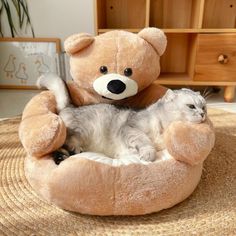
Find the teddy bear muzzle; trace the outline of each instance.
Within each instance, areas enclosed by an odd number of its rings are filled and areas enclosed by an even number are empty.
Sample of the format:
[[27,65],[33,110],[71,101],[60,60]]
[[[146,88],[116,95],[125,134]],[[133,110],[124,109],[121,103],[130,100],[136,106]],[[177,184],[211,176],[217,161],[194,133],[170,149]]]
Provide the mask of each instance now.
[[119,74],[113,73],[112,74],[108,74],[101,76],[94,81],[93,83],[93,87],[96,92],[103,97],[114,100],[120,100],[134,95],[137,94],[138,90],[138,86],[137,82],[125,76]]

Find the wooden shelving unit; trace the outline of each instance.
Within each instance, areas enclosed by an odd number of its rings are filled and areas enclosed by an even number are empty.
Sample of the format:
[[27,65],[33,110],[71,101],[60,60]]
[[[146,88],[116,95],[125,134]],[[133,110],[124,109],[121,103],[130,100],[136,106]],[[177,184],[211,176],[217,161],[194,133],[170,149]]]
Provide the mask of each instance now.
[[160,28],[166,33],[168,41],[167,49],[161,59],[161,74],[156,82],[164,85],[219,86],[225,87],[225,100],[229,102],[233,100],[235,94],[236,78],[236,0],[95,0],[95,30],[96,34],[101,34],[114,29],[124,29],[136,33],[145,27],[156,27]]

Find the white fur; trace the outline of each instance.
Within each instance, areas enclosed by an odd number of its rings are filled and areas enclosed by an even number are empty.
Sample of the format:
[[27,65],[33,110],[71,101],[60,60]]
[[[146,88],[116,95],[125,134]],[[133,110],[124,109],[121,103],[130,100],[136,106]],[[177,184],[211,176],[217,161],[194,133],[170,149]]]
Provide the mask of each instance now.
[[[130,156],[135,156],[142,160],[149,161],[154,161],[157,157],[157,152],[164,149],[162,134],[167,127],[174,121],[181,121],[199,123],[204,121],[206,117],[206,111],[202,110],[205,105],[205,100],[197,93],[190,90],[183,89],[174,91],[169,90],[163,98],[146,109],[137,112],[132,110],[121,110],[112,105],[104,104],[85,106],[78,108],[69,107],[62,110],[60,115],[68,129],[68,137],[66,143],[70,150],[74,149],[78,153],[82,151],[86,151],[102,153],[112,158],[118,159]],[[196,109],[189,109],[188,104],[194,105]],[[200,115],[204,112],[204,116]]]
[[[87,152],[83,153],[82,153],[74,155],[74,157],[83,159],[87,159],[102,163],[112,166],[118,167],[122,165],[128,165],[133,163],[134,164],[138,164],[140,163],[144,165],[148,165],[150,162],[142,160],[141,160],[135,155],[127,155],[120,159],[113,159],[108,157],[101,153]],[[174,158],[168,153],[167,149],[162,151],[158,151],[157,154],[158,157],[155,162],[162,161],[167,161]]]
[[47,74],[42,75],[38,78],[37,83],[38,88],[46,88],[52,91],[53,91],[54,95],[55,95],[57,103],[57,107],[58,111],[62,110],[64,108],[69,105],[70,101],[69,97],[68,92],[64,83],[62,79],[55,74],[51,73],[47,73]]
[[[112,158],[119,159],[131,156],[146,161],[152,161],[158,158],[157,152],[164,149],[162,134],[167,127],[174,121],[182,120],[180,121],[200,123],[204,121],[206,117],[206,111],[202,110],[205,105],[205,100],[199,94],[192,91],[183,89],[174,91],[169,90],[161,100],[145,109],[138,112],[130,110],[120,110],[112,105],[102,104],[81,107],[76,109],[74,108],[66,108],[61,111],[60,115],[69,129],[67,143],[69,149],[74,149],[78,153],[81,151],[86,151],[102,153]],[[189,109],[188,104],[194,105],[196,109]],[[204,112],[204,116],[200,115]],[[73,140],[77,140],[76,144]]]
[[[76,154],[82,151],[101,153],[111,158],[118,159],[130,157],[146,161],[153,161],[159,157],[157,153],[165,148],[162,136],[167,127],[174,121],[181,121],[198,123],[202,122],[206,119],[205,100],[200,94],[187,89],[175,90],[168,90],[162,99],[145,109],[139,111],[135,111],[128,109],[120,109],[112,105],[106,104],[99,104],[75,108],[71,106],[65,107],[68,102],[67,93],[63,95],[63,91],[66,90],[65,84],[60,82],[57,86],[55,83],[59,82],[58,77],[51,80],[46,80],[43,85],[54,90],[59,88],[57,100],[61,95],[66,102],[61,103],[61,100],[57,101],[60,105],[59,114],[67,128],[67,134],[66,144],[69,151],[74,150]],[[194,109],[189,107],[194,105]],[[44,77],[41,81],[45,81]],[[52,83],[51,85],[48,81]]]
[[[137,82],[125,76],[123,76],[119,74],[112,73],[110,74],[104,75],[96,79],[93,84],[93,87],[96,92],[102,96],[115,100],[120,100],[134,95],[137,94],[138,90],[138,87]],[[108,83],[113,80],[119,80],[123,82],[126,86],[126,88],[122,93],[118,94],[111,93],[107,88]]]

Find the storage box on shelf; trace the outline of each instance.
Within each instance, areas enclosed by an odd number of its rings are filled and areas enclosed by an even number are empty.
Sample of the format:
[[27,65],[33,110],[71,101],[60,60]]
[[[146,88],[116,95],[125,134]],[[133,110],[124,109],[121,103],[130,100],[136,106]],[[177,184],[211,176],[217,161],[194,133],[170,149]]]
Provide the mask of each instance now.
[[136,33],[144,27],[157,27],[163,29],[167,36],[168,40],[168,47],[161,59],[161,63],[162,73],[156,82],[164,85],[219,86],[225,87],[225,92],[224,96],[225,100],[230,102],[234,99],[236,82],[236,0],[95,0],[95,30],[97,35],[115,29],[124,29]]

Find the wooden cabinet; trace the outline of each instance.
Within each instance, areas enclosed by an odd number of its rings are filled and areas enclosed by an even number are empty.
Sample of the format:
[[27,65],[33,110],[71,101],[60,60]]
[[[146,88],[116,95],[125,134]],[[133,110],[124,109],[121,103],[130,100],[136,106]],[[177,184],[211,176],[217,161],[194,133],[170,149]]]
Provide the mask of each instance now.
[[235,28],[236,26],[236,0],[205,0],[204,9],[203,24],[203,28],[219,28],[217,29],[224,28]]
[[136,33],[145,27],[157,27],[163,29],[167,36],[168,42],[167,49],[161,59],[161,74],[156,82],[165,85],[177,85],[192,86],[196,85],[211,86],[225,86],[225,100],[230,102],[234,98],[234,94],[236,83],[236,0],[94,0],[95,4],[95,30],[97,35],[115,29],[124,29]]
[[198,27],[199,19],[198,9],[200,6],[200,1],[198,0],[151,0],[150,3],[150,26],[161,28],[193,28]]
[[98,15],[98,20],[97,24],[99,29],[104,29],[108,28],[113,29],[128,28],[126,29],[139,28],[144,28],[146,25],[146,8],[149,6],[146,6],[146,0],[99,0],[97,1]]
[[194,80],[201,81],[206,81],[206,79],[209,81],[236,81],[236,34],[199,34],[197,42],[196,60],[195,67],[195,73]]

